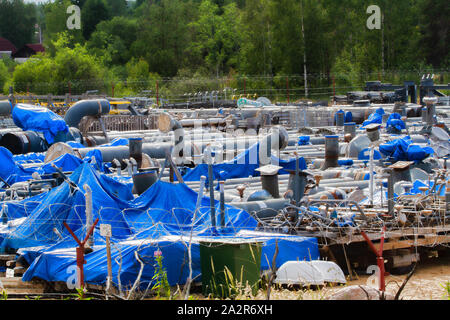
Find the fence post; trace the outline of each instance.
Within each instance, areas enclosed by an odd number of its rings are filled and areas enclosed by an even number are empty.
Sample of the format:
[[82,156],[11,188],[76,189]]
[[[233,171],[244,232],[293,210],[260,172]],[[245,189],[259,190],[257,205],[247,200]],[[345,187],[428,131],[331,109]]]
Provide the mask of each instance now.
[[287,76],[286,78],[286,82],[287,96],[287,103],[291,102],[289,100],[289,80]]
[[335,88],[335,77],[333,73],[332,77],[333,91],[333,98],[334,100],[336,95]]
[[115,86],[113,82],[112,84],[112,97],[114,97],[114,90]]
[[159,84],[157,79],[156,81],[156,103],[158,107],[159,105]]

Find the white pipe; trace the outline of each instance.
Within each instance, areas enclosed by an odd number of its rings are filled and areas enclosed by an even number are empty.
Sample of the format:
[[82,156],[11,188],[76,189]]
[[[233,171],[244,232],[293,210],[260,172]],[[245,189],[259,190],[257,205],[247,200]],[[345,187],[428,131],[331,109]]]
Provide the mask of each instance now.
[[[85,196],[86,202],[86,231],[87,233],[93,224],[93,217],[92,210],[93,212],[92,197],[92,191],[88,184],[84,184],[83,187],[86,192]],[[89,235],[89,238],[87,242],[87,247],[88,247],[92,248],[94,243],[93,241],[93,237]]]

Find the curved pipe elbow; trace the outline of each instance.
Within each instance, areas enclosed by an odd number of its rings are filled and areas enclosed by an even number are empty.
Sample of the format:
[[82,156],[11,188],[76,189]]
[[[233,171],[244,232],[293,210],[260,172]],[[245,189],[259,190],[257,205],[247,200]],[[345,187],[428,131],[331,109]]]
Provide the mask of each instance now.
[[167,113],[161,113],[158,119],[158,127],[160,131],[166,133],[172,131],[174,132],[174,147],[173,154],[179,157],[183,157],[183,150],[185,145],[184,136],[184,129],[181,123],[177,120]]
[[94,99],[92,100],[82,100],[77,102],[71,107],[69,109],[66,113],[64,119],[68,126],[78,128],[79,124],[83,117],[88,116],[98,116],[109,113],[110,109],[110,102],[106,99]]

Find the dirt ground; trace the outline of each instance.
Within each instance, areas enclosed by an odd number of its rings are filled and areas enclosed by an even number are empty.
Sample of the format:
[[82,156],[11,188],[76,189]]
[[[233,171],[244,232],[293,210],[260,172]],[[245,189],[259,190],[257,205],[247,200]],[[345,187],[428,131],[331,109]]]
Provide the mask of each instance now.
[[[441,257],[421,262],[419,262],[413,275],[402,292],[400,299],[407,300],[448,300],[447,291],[442,287],[448,282],[450,282],[450,257]],[[338,290],[342,288],[342,287],[328,287],[312,290],[295,290],[291,289],[277,290],[273,290],[271,294],[271,299],[276,300],[318,300],[325,299]],[[390,275],[386,277],[386,291],[394,296],[407,275]],[[348,281],[347,285],[368,285],[377,287],[375,283],[371,282],[370,275],[359,275],[357,280]],[[260,291],[255,299],[266,299],[265,292]]]

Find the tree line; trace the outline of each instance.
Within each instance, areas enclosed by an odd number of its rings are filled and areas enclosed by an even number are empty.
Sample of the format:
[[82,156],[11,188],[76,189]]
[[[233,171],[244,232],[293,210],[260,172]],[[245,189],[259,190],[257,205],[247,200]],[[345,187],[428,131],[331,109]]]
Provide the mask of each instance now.
[[[21,0],[0,0],[0,36],[8,39],[19,48],[26,43],[38,42],[36,25],[40,27],[46,52],[20,65],[4,58],[0,64],[0,90],[6,91],[11,85],[19,92],[30,90],[37,93],[59,93],[92,89],[127,94],[154,87],[155,82],[170,78],[160,90],[198,90],[212,84],[200,81],[180,84],[176,79],[201,79],[228,78],[221,86],[243,86],[242,81],[249,88],[285,88],[285,76],[289,76],[289,87],[296,88],[331,86],[332,82],[339,88],[355,87],[367,80],[382,80],[402,81],[411,79],[387,78],[393,71],[416,72],[431,70],[447,70],[450,63],[449,44],[449,2],[442,0],[374,0],[369,2],[358,0],[141,0],[130,2],[123,0],[61,0],[40,4],[25,3]],[[66,23],[68,16],[66,9],[74,3],[81,8],[81,29],[68,30]],[[366,25],[369,15],[366,10],[373,3],[381,8],[381,28],[370,30]]]

